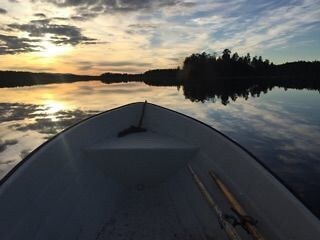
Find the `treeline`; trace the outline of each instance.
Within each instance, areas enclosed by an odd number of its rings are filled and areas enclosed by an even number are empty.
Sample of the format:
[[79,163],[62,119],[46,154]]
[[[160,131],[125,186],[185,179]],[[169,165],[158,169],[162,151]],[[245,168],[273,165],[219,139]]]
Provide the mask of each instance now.
[[225,49],[220,57],[215,54],[208,54],[204,52],[200,54],[193,54],[185,58],[183,65],[183,79],[192,81],[197,79],[213,81],[220,78],[237,78],[260,77],[275,77],[288,79],[301,78],[320,78],[320,61],[309,62],[301,61],[275,65],[267,59],[264,59],[260,56],[254,56],[252,59],[249,53],[244,56],[239,56],[237,52],[232,54],[229,49]]
[[144,73],[142,77],[143,80],[146,84],[156,86],[173,86],[171,85],[177,86],[182,84],[182,80],[180,77],[180,69],[178,68],[176,69],[162,69],[150,70]]
[[94,80],[99,77],[94,76],[84,75],[66,74],[44,73],[40,73],[13,71],[0,71],[0,87],[10,87],[29,86],[42,84],[63,83],[69,83],[79,81],[85,81]]
[[0,71],[0,87],[17,87],[37,85],[41,84],[62,83],[69,83],[79,81],[101,80],[104,83],[129,82],[144,82],[147,84],[157,86],[164,86],[181,85],[182,81],[178,77],[179,69],[156,69],[147,71],[141,74],[113,73],[104,73],[99,76],[82,75],[68,74],[40,73],[12,71]]
[[137,74],[119,73],[112,73],[108,72],[100,75],[99,78],[102,82],[107,83],[127,82],[141,82],[142,80],[142,74]]
[[177,69],[156,69],[147,71],[141,74],[113,73],[105,73],[100,76],[100,80],[105,83],[126,82],[143,82],[149,85],[158,86],[171,86],[180,85],[182,84],[182,80],[179,76],[180,71],[178,67]]
[[189,99],[193,101],[202,101],[220,99],[223,104],[229,103],[230,99],[234,100],[239,97],[248,98],[249,95],[254,96],[259,96],[261,92],[266,92],[274,87],[292,88],[301,89],[313,89],[320,90],[320,61],[308,62],[303,61],[287,63],[276,65],[266,59],[265,60],[260,56],[251,58],[250,53],[244,56],[240,56],[236,53],[231,54],[230,49],[225,49],[221,56],[213,55],[205,53],[197,54],[193,54],[185,59],[183,66],[181,75],[183,80],[183,87],[184,95]]
[[215,54],[208,54],[204,52],[200,54],[198,53],[185,58],[183,65],[183,79],[189,81],[193,81],[197,79],[201,79],[201,81],[205,81],[209,80],[212,81],[218,78],[223,77],[233,78],[236,77],[246,77],[260,75],[264,75],[268,74],[273,63],[270,63],[269,60],[263,60],[262,57],[257,57],[251,58],[249,53],[245,56],[241,57],[236,53],[231,55],[231,51],[229,49],[225,49],[220,57]]

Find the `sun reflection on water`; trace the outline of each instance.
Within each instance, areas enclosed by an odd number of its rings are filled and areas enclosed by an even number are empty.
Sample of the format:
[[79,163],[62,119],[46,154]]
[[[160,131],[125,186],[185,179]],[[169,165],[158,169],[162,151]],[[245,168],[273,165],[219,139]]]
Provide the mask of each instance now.
[[66,107],[64,103],[53,100],[47,100],[44,102],[44,106],[46,109],[46,113],[50,114],[54,114],[66,108]]

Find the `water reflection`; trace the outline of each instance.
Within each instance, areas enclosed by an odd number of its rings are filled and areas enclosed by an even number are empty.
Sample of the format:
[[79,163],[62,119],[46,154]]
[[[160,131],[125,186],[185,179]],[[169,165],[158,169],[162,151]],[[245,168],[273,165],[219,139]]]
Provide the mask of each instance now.
[[74,124],[85,118],[86,118],[94,114],[99,113],[96,111],[88,111],[74,110],[70,110],[68,111],[60,111],[54,112],[55,114],[54,116],[42,117],[38,117],[34,118],[32,122],[28,122],[21,124],[16,124],[12,127],[16,129],[14,130],[23,131],[36,131],[40,133],[50,135],[54,135],[56,134],[65,128]]
[[18,140],[16,139],[10,139],[4,140],[4,141],[0,139],[0,152],[2,152],[6,150],[7,146],[14,145],[18,143]]
[[48,114],[50,114],[58,112],[64,109],[65,107],[63,103],[52,100],[46,100],[44,103],[44,105],[47,109]]
[[[213,102],[220,101],[224,105],[234,102],[238,99],[244,99],[246,100],[252,97],[256,98],[271,91],[275,88],[282,88],[285,92],[289,88],[284,88],[279,84],[262,82],[258,84],[252,83],[252,81],[238,80],[227,79],[223,81],[215,84],[195,84],[185,83],[182,87],[185,97],[193,102],[203,102],[208,101]],[[311,91],[316,93],[320,93],[319,87],[313,90],[301,87],[292,87],[289,89],[306,90],[305,92]],[[242,81],[238,83],[237,81]]]
[[0,178],[19,161],[27,155],[35,148],[47,139],[53,136],[64,129],[74,124],[79,121],[92,115],[98,113],[98,111],[83,111],[78,109],[70,110],[61,110],[63,105],[57,104],[54,102],[49,102],[49,104],[42,105],[15,103],[0,103],[0,118],[1,122],[0,129]]
[[[17,88],[4,88],[0,90],[0,178],[4,174],[31,151],[46,140],[67,127],[98,112],[132,102],[146,100],[181,112],[203,121],[225,133],[253,152],[257,156],[290,186],[312,207],[313,211],[320,215],[320,208],[318,204],[320,197],[319,189],[320,157],[320,108],[319,104],[320,96],[317,91],[297,90],[285,90],[277,88],[260,90],[251,89],[247,94],[238,93],[232,98],[225,99],[222,95],[215,95],[215,102],[210,94],[203,99],[203,103],[197,100],[193,102],[186,100],[183,91],[177,91],[176,87],[152,87],[141,83],[115,84],[106,85],[99,82],[90,81],[67,84],[57,84]],[[223,100],[221,105],[220,96]]]

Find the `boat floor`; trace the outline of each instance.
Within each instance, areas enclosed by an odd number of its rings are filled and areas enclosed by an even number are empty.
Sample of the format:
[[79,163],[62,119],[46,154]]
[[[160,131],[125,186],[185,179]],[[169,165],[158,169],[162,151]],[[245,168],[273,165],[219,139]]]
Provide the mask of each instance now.
[[176,237],[183,235],[183,230],[180,223],[174,208],[173,203],[168,195],[164,196],[161,192],[156,189],[150,189],[146,190],[140,189],[132,191],[119,209],[109,221],[104,226],[102,230],[101,235],[98,239],[180,239]]
[[[105,223],[98,234],[96,239],[102,240],[103,239],[119,240],[132,239],[185,239],[193,240],[204,239],[225,239],[220,237],[211,237],[204,233],[204,230],[197,216],[190,205],[190,202],[182,196],[178,197],[173,198],[173,193],[171,192],[175,188],[169,189],[163,184],[155,187],[140,187],[131,190],[112,217]],[[218,232],[221,231],[217,223]]]

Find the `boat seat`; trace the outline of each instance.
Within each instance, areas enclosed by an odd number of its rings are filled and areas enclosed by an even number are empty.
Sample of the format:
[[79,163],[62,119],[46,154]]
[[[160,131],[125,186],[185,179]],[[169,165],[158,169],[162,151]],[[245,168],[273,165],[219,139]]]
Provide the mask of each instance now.
[[101,171],[108,176],[110,176],[125,184],[133,185],[153,185],[163,181],[183,167],[194,157],[198,150],[198,147],[182,141],[178,139],[152,132],[148,131],[127,135],[124,137],[109,138],[108,141],[98,143],[85,149],[85,158],[92,162]]

